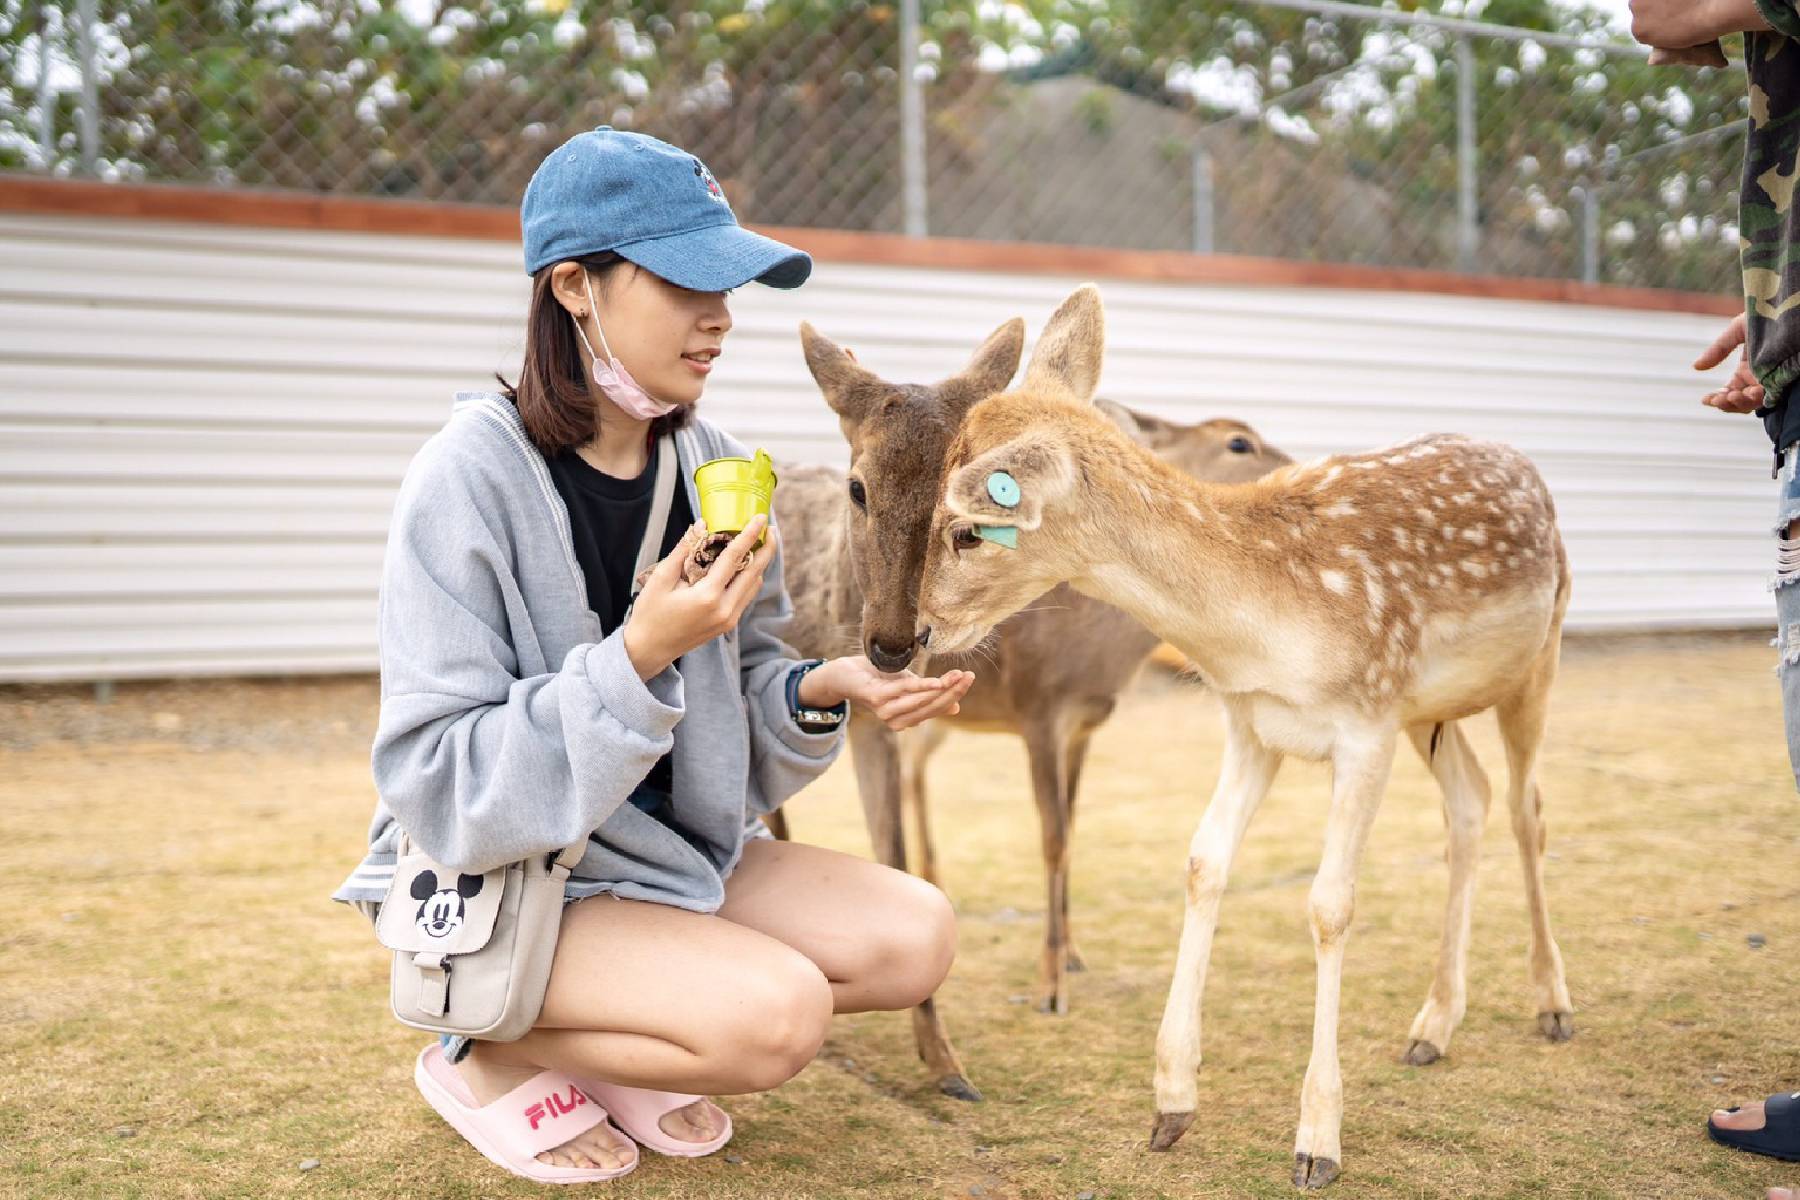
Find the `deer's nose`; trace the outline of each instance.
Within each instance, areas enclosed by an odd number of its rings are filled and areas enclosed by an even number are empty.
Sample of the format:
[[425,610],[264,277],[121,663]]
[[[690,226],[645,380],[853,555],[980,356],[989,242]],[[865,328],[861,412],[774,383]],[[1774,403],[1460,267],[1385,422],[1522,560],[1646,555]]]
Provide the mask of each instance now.
[[906,668],[913,658],[914,648],[911,643],[898,650],[891,649],[883,644],[879,638],[871,637],[867,643],[867,654],[872,663],[879,669],[885,672],[897,672]]

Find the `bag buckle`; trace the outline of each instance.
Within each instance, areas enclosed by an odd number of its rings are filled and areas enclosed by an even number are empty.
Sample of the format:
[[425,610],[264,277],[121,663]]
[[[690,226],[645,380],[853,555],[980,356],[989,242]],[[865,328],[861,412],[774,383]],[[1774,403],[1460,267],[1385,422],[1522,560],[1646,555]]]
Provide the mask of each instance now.
[[448,1013],[448,992],[452,964],[442,952],[424,951],[413,955],[413,964],[420,972],[419,1009],[432,1016],[443,1017]]

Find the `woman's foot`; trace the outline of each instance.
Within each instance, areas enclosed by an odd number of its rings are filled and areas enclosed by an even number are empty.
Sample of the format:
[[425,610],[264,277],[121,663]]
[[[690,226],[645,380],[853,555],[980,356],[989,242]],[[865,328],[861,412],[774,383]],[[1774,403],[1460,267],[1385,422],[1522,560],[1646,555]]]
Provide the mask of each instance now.
[[726,1115],[708,1099],[702,1098],[687,1106],[664,1114],[659,1121],[661,1131],[677,1140],[699,1144],[711,1141],[726,1130]]
[[[602,1122],[560,1146],[536,1155],[537,1161],[546,1165],[574,1168],[614,1170],[625,1166],[634,1158],[635,1146],[607,1122]],[[540,1073],[541,1068],[529,1066],[518,1067],[490,1062],[481,1042],[476,1042],[455,1068],[479,1105],[485,1106]],[[671,1136],[685,1136],[671,1131]]]
[[1711,1114],[1711,1122],[1718,1128],[1746,1132],[1761,1130],[1765,1124],[1764,1101],[1754,1101],[1742,1105],[1732,1110],[1718,1109]]

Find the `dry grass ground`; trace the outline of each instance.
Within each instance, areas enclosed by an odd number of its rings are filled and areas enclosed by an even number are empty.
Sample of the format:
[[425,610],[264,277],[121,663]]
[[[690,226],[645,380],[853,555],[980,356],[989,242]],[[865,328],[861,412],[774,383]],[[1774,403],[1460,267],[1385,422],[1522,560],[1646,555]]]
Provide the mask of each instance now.
[[[128,686],[106,707],[78,689],[0,691],[0,1194],[42,1196],[525,1196],[538,1190],[494,1171],[429,1111],[410,1086],[410,1056],[422,1039],[384,1015],[384,962],[359,916],[323,899],[357,856],[371,795],[366,765],[372,680]],[[1711,1106],[1799,1084],[1800,828],[1767,646],[1738,638],[1573,644],[1558,688],[1545,768],[1552,910],[1579,1012],[1574,1042],[1549,1046],[1537,1037],[1524,977],[1526,929],[1515,850],[1503,810],[1483,843],[1468,1017],[1446,1060],[1423,1070],[1398,1061],[1433,959],[1446,880],[1437,796],[1416,760],[1400,761],[1364,870],[1344,992],[1345,1172],[1335,1197],[1754,1197],[1800,1171],[1711,1147],[1699,1126]],[[1075,928],[1093,969],[1076,979],[1073,1015],[1057,1020],[1029,1008],[1042,908],[1036,825],[1018,742],[996,737],[952,739],[933,777],[945,872],[961,914],[961,957],[941,998],[984,1105],[961,1105],[932,1092],[914,1061],[906,1019],[884,1013],[840,1020],[824,1057],[775,1094],[735,1100],[738,1162],[653,1160],[610,1193],[629,1197],[1286,1197],[1293,1120],[1309,1041],[1313,968],[1303,909],[1326,789],[1322,768],[1291,763],[1251,830],[1227,898],[1209,986],[1201,1115],[1173,1154],[1147,1154],[1153,1041],[1180,924],[1184,847],[1215,773],[1221,745],[1212,701],[1194,688],[1151,677],[1095,742],[1076,837]],[[866,853],[847,763],[790,806],[798,837]],[[1490,719],[1474,725],[1484,763],[1501,765]]]

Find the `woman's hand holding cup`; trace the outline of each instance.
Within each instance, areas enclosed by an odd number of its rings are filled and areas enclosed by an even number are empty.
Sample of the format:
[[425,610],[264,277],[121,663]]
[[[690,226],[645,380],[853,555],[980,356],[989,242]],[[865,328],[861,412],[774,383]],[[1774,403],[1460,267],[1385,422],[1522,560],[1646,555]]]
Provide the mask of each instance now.
[[752,548],[768,526],[768,517],[756,515],[695,584],[686,583],[682,574],[686,563],[705,535],[704,526],[696,523],[673,550],[650,571],[623,632],[626,652],[641,679],[649,681],[686,653],[732,630],[759,593],[765,572],[774,555],[778,538],[770,536],[760,548]]

